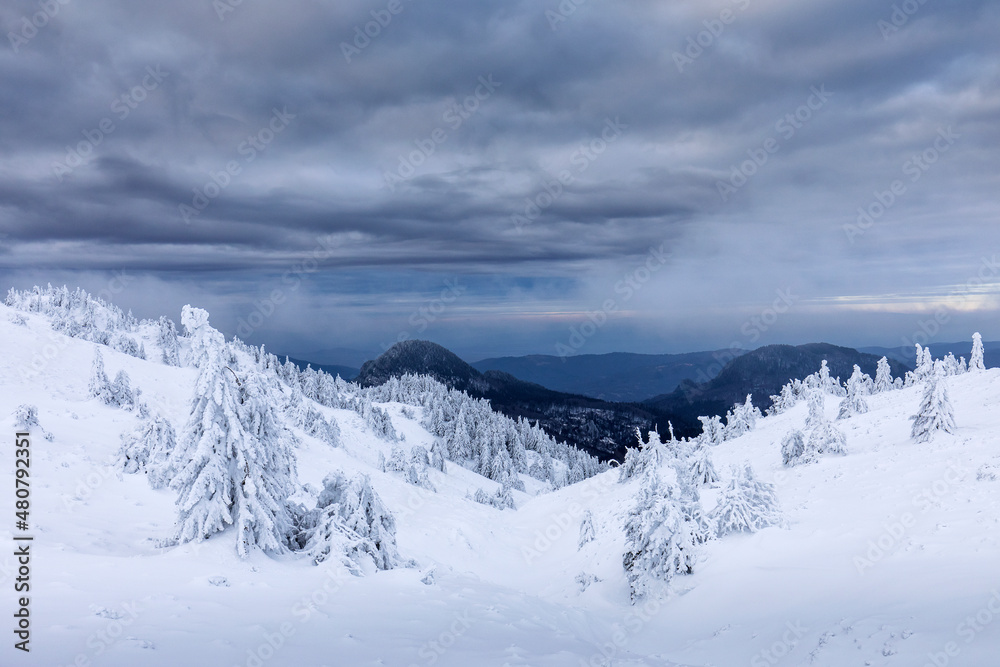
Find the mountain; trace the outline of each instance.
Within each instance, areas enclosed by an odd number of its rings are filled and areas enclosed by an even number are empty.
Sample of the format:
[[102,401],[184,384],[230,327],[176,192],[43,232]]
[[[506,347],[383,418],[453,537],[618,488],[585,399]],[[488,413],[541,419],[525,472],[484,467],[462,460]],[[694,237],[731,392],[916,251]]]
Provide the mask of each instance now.
[[636,427],[644,431],[657,428],[665,429],[668,421],[672,421],[678,435],[696,435],[700,427],[696,419],[673,419],[672,415],[638,404],[608,402],[586,396],[555,391],[534,383],[524,381],[508,373],[496,370],[481,372],[442,346],[428,341],[408,340],[396,344],[376,359],[364,362],[355,381],[362,386],[378,386],[391,378],[410,373],[428,375],[450,387],[490,401],[495,409],[512,418],[520,417],[534,421],[552,437],[576,446],[603,459],[623,457],[625,446],[634,446]]
[[[912,366],[915,362],[915,346],[903,346],[895,348],[875,347],[858,348],[859,351],[872,354],[879,357],[884,356]],[[963,357],[968,361],[971,353],[971,340],[955,343],[932,343],[928,345],[934,358],[942,358],[951,352],[956,358]],[[1000,341],[984,342],[984,361],[987,368],[993,368],[1000,367]]]
[[[880,356],[860,352],[854,349],[823,343],[815,343],[797,346],[783,345],[765,346],[734,359],[714,378],[708,382],[700,384],[685,382],[673,392],[650,399],[642,403],[657,411],[688,417],[702,415],[724,415],[735,403],[744,401],[747,394],[751,394],[754,405],[762,409],[770,406],[770,396],[778,394],[783,386],[791,379],[801,379],[819,370],[823,360],[827,361],[831,375],[845,381],[853,372],[853,365],[859,365],[863,371],[874,377]],[[889,360],[893,377],[903,376],[910,367],[897,360]]]
[[625,353],[568,356],[536,355],[484,359],[470,364],[479,371],[497,370],[508,373],[526,381],[536,383],[557,391],[584,395],[608,401],[632,402],[671,392],[685,379],[701,383],[711,380],[733,356],[745,354],[744,350],[721,350],[717,351],[657,355]]

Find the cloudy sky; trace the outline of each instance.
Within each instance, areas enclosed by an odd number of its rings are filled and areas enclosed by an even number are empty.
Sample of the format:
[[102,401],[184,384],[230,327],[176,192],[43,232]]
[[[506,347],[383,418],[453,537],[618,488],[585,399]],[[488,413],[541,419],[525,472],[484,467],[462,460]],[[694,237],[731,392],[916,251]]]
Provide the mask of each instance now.
[[215,327],[278,352],[305,354],[338,347],[377,351],[401,337],[431,338],[471,358],[503,354],[627,351],[662,352],[820,340],[851,345],[897,345],[925,334],[933,341],[965,339],[978,328],[988,340],[1000,339],[1000,3],[983,1],[761,0],[712,1],[490,0],[454,4],[429,0],[191,1],[155,3],[11,0],[0,5],[0,244],[4,287],[49,282],[85,286],[144,316],[178,315],[185,302],[209,308]]

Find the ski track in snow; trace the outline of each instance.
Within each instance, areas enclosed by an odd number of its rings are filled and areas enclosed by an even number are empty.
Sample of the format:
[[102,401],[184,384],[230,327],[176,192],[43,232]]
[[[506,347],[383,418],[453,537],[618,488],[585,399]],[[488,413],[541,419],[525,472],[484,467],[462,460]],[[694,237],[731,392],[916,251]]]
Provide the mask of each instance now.
[[[715,467],[728,480],[729,466],[749,459],[761,479],[775,483],[786,525],[706,544],[694,575],[676,577],[668,595],[631,606],[622,566],[623,523],[638,483],[618,484],[615,470],[549,494],[531,495],[540,484],[527,478],[528,494],[514,492],[519,509],[501,511],[465,499],[479,487],[492,493],[498,485],[450,462],[447,474],[430,471],[436,494],[375,469],[379,451],[388,456],[392,445],[372,436],[355,412],[317,407],[340,424],[342,448],[333,448],[300,432],[299,481],[318,486],[332,470],[364,471],[397,519],[399,552],[418,566],[357,577],[292,556],[236,558],[231,529],[203,543],[160,549],[156,541],[173,533],[174,492],[150,489],[143,475],[121,475],[111,467],[121,433],[135,426],[137,416],[85,398],[95,344],[53,333],[42,315],[22,313],[26,327],[11,322],[14,310],[0,305],[0,329],[6,352],[0,360],[0,424],[13,436],[13,409],[21,403],[37,404],[42,427],[54,434],[54,441],[32,438],[32,652],[0,648],[2,665],[159,666],[468,666],[546,667],[613,664],[625,667],[819,665],[1000,665],[1000,481],[976,474],[985,465],[1000,468],[1000,369],[947,379],[959,432],[915,445],[908,433],[923,390],[917,387],[866,397],[872,411],[835,424],[846,433],[849,453],[788,470],[781,466],[780,439],[806,421],[805,401],[784,414],[760,420],[755,431],[711,449]],[[102,346],[109,377],[125,368],[146,401],[182,430],[197,371],[136,359]],[[407,446],[432,443],[432,437],[397,404],[385,404]],[[9,456],[0,473],[8,519],[0,523],[0,542],[13,544],[13,463]],[[0,557],[0,588],[6,609],[13,605],[14,558],[6,547]],[[577,549],[580,519],[584,509],[592,510],[595,540]],[[706,510],[712,507],[722,486],[701,493]],[[826,396],[826,414],[834,420],[838,399]],[[35,361],[41,372],[26,380],[21,371]],[[138,336],[150,351],[157,349],[154,334]]]

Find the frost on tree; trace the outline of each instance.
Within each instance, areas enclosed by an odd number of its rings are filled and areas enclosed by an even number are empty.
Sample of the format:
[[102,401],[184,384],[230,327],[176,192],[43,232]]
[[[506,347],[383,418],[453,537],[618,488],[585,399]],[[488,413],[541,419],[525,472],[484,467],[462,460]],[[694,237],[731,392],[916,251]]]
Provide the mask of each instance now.
[[807,461],[806,448],[806,441],[803,433],[799,430],[793,430],[784,437],[781,444],[782,461],[784,466],[790,466],[805,462]]
[[753,533],[770,526],[779,525],[781,517],[773,485],[757,479],[748,461],[741,470],[733,467],[731,479],[711,516],[714,520],[718,537],[734,533]]
[[157,326],[157,342],[161,350],[161,359],[163,363],[169,366],[181,366],[177,331],[173,321],[165,317],[160,317]]
[[724,441],[724,429],[719,416],[706,417],[704,416],[697,417],[702,424],[702,432],[700,436],[701,441],[707,445],[718,445]]
[[584,513],[582,518],[579,532],[578,549],[582,549],[584,545],[594,540],[596,536],[593,524],[592,512],[588,509]]
[[400,566],[402,562],[397,551],[395,519],[373,488],[367,475],[359,474],[349,479],[341,472],[334,472],[324,479],[324,487],[317,501],[317,508],[305,516],[297,540],[316,564],[334,558],[348,565],[357,575],[365,569],[387,570]]
[[36,405],[22,404],[17,407],[13,413],[15,425],[15,429],[20,432],[28,432],[29,434],[40,433],[47,440],[51,442],[54,438],[53,434],[45,430],[40,424],[38,417],[38,409]]
[[186,304],[182,309],[181,322],[191,341],[187,356],[186,364],[191,366],[200,367],[202,363],[216,354],[225,345],[225,339],[223,335],[209,325],[209,313],[203,309],[193,307]]
[[145,472],[150,486],[155,489],[163,488],[168,485],[174,472],[171,466],[171,456],[176,446],[176,434],[169,421],[157,415],[148,417],[137,428],[121,437],[122,441],[118,456],[117,464],[125,473],[134,473]]
[[977,332],[973,334],[973,346],[968,366],[968,370],[972,372],[981,371],[985,370],[984,357],[984,348],[981,334]]
[[838,420],[845,419],[858,414],[865,414],[870,410],[864,396],[870,393],[869,388],[870,377],[862,373],[859,365],[854,365],[853,373],[847,384],[847,395],[841,403],[839,407]]
[[793,407],[798,401],[804,389],[800,380],[793,380],[783,386],[780,394],[770,396],[772,403],[771,407],[767,411],[767,415],[776,415],[781,414]]
[[720,480],[719,476],[712,462],[708,448],[699,443],[691,458],[691,467],[690,467],[692,479],[699,485],[709,485],[714,484]]
[[821,391],[814,389],[808,392],[809,414],[806,421],[804,432],[792,431],[782,441],[782,457],[784,465],[791,466],[809,462],[826,453],[846,454],[846,436],[826,418],[824,408],[824,395]]
[[927,442],[939,431],[954,434],[956,430],[956,426],[953,411],[948,394],[941,362],[936,362],[934,371],[927,379],[927,383],[918,414],[910,418],[914,421],[911,432],[911,438],[917,442]]
[[696,564],[697,527],[685,519],[675,500],[676,491],[669,482],[662,480],[658,474],[645,475],[635,503],[628,516],[625,526],[626,547],[623,556],[623,565],[630,588],[630,596],[633,604],[654,590],[656,586],[670,582],[675,574],[691,574]]
[[191,412],[181,443],[175,451],[174,466],[178,470],[170,484],[178,493],[178,541],[183,542],[208,538],[231,524],[237,528],[237,553],[244,558],[254,546],[273,553],[283,552],[291,523],[286,501],[293,492],[294,456],[291,445],[292,437],[277,415],[272,398],[254,372],[243,373],[242,378],[223,363],[224,342],[220,347],[212,343],[220,335],[204,337],[213,346],[204,348]]
[[752,404],[751,395],[747,394],[745,403],[735,405],[733,409],[727,413],[727,422],[724,431],[724,439],[729,440],[737,438],[751,431],[756,425],[757,420],[761,415],[760,411]]
[[873,392],[876,393],[882,393],[893,390],[895,388],[890,366],[886,357],[884,355],[878,362],[876,375]]

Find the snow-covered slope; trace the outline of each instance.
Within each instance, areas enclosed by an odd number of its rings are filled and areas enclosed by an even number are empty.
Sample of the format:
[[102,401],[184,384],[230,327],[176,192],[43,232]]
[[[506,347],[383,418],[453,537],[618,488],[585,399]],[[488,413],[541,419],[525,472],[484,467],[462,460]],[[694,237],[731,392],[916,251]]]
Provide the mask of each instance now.
[[[168,489],[152,490],[142,474],[122,474],[113,466],[121,434],[135,427],[138,416],[88,398],[87,386],[95,347],[102,350],[109,377],[124,368],[146,401],[180,429],[187,418],[198,370],[146,360],[52,331],[49,318],[0,306],[0,428],[13,440],[15,407],[33,403],[50,440],[33,433],[31,467],[33,532],[31,654],[0,647],[1,665],[212,665],[227,666],[456,665],[565,666],[592,665],[994,665],[1000,652],[1000,426],[1000,369],[948,378],[958,431],[918,445],[908,437],[922,389],[915,387],[867,397],[871,412],[836,423],[847,436],[848,454],[793,468],[782,467],[780,440],[807,419],[804,401],[781,415],[761,419],[752,432],[711,449],[715,467],[728,479],[730,465],[749,460],[760,478],[775,483],[785,525],[711,541],[702,547],[694,574],[675,577],[668,595],[631,604],[622,563],[625,521],[640,482],[619,483],[614,469],[547,494],[527,477],[525,492],[514,492],[518,510],[500,510],[467,498],[479,488],[495,491],[499,485],[449,461],[446,473],[429,470],[432,492],[378,468],[379,452],[389,458],[392,444],[376,436],[355,411],[317,407],[340,426],[340,448],[298,432],[298,480],[315,489],[331,471],[364,472],[396,518],[398,551],[413,566],[355,576],[330,561],[319,564],[295,555],[237,557],[231,529],[203,542],[159,547],[174,531],[176,493]],[[12,455],[0,469],[5,521],[0,522],[0,600],[11,610],[16,567],[12,545],[14,488]],[[418,408],[382,403],[408,446],[433,444]],[[581,518],[591,511],[596,538],[578,549]],[[155,330],[135,334],[148,351],[156,349]],[[703,505],[711,510],[722,486],[702,491]],[[836,417],[836,402],[827,397],[827,417]]]

